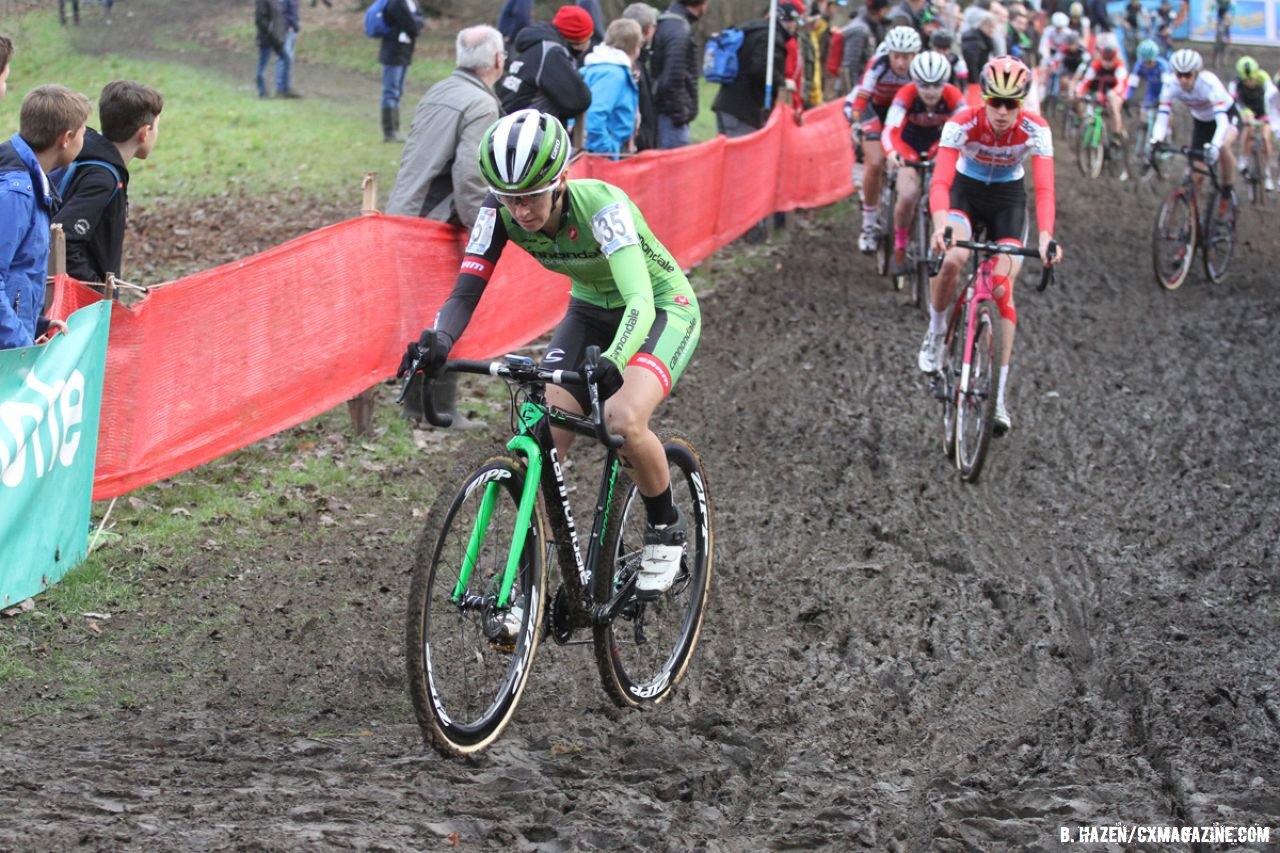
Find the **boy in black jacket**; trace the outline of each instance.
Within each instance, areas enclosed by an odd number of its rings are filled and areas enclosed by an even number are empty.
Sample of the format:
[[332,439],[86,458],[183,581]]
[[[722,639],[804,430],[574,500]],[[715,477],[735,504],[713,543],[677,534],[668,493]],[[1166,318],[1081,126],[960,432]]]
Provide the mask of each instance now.
[[[108,271],[120,277],[123,245],[128,209],[128,163],[134,159],[147,159],[156,143],[163,98],[154,88],[132,81],[113,81],[103,88],[99,102],[100,131],[86,130],[83,149],[76,159],[78,163],[53,221],[62,224],[66,238],[67,274],[84,282],[105,282]],[[110,164],[110,169],[105,166],[87,160]]]

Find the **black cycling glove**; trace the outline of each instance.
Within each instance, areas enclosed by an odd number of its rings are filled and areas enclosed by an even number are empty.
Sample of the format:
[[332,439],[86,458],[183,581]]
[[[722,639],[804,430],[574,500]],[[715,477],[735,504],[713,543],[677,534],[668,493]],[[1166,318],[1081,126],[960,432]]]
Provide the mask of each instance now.
[[417,370],[423,372],[429,377],[435,377],[441,373],[450,353],[453,341],[448,335],[437,330],[428,329],[423,331],[420,339],[409,343],[396,374],[397,378],[402,378],[417,366]]
[[602,358],[595,368],[593,377],[598,389],[601,401],[607,400],[622,387],[623,377],[616,364],[610,358]]

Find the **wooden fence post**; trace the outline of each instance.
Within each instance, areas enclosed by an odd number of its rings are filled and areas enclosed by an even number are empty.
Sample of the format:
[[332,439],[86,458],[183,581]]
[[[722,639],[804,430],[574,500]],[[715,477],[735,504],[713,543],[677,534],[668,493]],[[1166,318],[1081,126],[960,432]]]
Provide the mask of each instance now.
[[[358,437],[372,432],[377,385],[362,392],[348,401],[348,407],[354,434]],[[364,175],[361,183],[363,195],[361,215],[369,215],[378,213],[377,204],[377,172],[369,172]]]

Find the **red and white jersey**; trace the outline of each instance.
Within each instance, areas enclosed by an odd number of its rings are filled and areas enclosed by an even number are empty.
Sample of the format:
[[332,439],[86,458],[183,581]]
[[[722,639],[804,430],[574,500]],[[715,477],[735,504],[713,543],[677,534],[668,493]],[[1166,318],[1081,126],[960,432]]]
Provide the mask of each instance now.
[[858,86],[846,97],[845,112],[847,117],[861,115],[869,102],[874,105],[878,113],[883,115],[900,88],[911,82],[909,75],[898,75],[891,67],[889,53],[883,44],[870,63]]
[[1173,101],[1179,101],[1186,105],[1195,120],[1205,122],[1216,122],[1218,126],[1212,141],[1218,148],[1223,144],[1230,125],[1228,113],[1235,101],[1215,73],[1203,69],[1198,75],[1189,92],[1183,90],[1173,74],[1165,75],[1161,87],[1157,118],[1151,134],[1153,140],[1157,142],[1165,141]]
[[895,151],[905,159],[914,161],[939,141],[943,126],[962,105],[963,95],[958,88],[950,84],[944,85],[940,98],[932,108],[926,105],[919,95],[916,84],[912,82],[902,87],[895,97],[889,111],[882,140],[886,149]]
[[930,191],[931,210],[949,210],[951,186],[957,173],[973,180],[988,184],[1021,181],[1025,177],[1024,161],[1031,157],[1036,195],[1037,220],[1042,230],[1053,233],[1055,202],[1052,135],[1050,127],[1041,115],[1023,110],[1010,128],[1002,134],[997,134],[987,120],[987,107],[965,108],[944,125]]
[[1123,61],[1117,56],[1112,62],[1109,68],[1102,58],[1095,59],[1091,62],[1078,88],[1077,94],[1082,97],[1086,95],[1092,83],[1097,82],[1098,92],[1115,91],[1123,98],[1127,94],[1128,78],[1128,71]]
[[1021,180],[1025,175],[1023,164],[1028,157],[1037,156],[1051,159],[1053,155],[1051,130],[1046,120],[1038,114],[1023,110],[1011,128],[998,136],[987,120],[986,106],[964,108],[945,124],[940,144],[942,149],[951,148],[959,152],[956,170],[967,177],[986,183],[994,183]]

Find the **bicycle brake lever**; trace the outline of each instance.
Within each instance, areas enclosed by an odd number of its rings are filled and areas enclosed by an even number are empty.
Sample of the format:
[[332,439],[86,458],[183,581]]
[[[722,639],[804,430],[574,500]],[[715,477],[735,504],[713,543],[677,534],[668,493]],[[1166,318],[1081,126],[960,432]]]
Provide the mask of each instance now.
[[599,396],[599,390],[595,376],[600,356],[600,349],[596,346],[591,346],[585,351],[584,372],[587,378],[587,386],[591,413],[591,419],[594,426],[597,438],[604,446],[615,449],[621,447],[624,441],[623,437],[609,433],[603,414],[603,403]]

